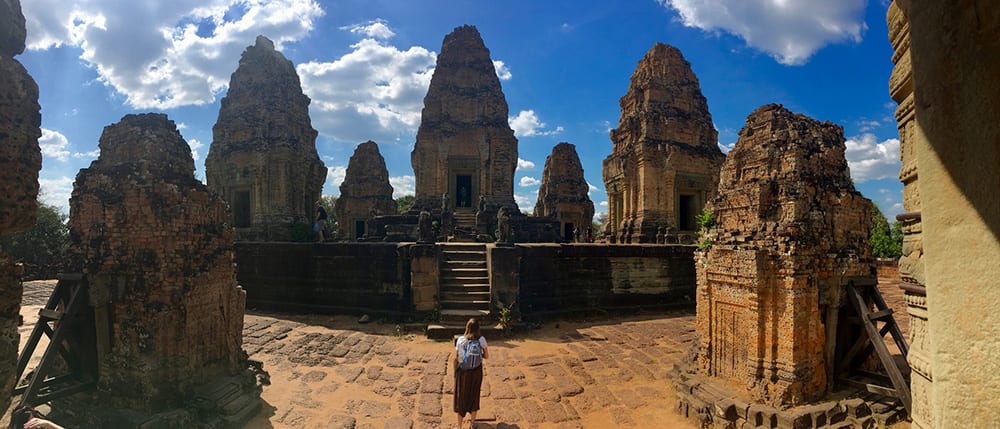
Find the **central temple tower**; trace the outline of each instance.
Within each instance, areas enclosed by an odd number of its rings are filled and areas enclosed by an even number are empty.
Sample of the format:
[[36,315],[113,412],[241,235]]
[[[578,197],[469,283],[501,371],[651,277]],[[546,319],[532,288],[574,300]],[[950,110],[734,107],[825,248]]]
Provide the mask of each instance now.
[[411,160],[416,180],[414,210],[441,208],[443,194],[448,194],[448,206],[458,211],[477,211],[481,195],[485,199],[486,219],[493,219],[501,206],[516,210],[513,194],[513,184],[517,158],[517,140],[508,123],[508,106],[488,50],[476,28],[472,26],[463,26],[456,29],[444,38],[442,46],[424,103],[421,122]]

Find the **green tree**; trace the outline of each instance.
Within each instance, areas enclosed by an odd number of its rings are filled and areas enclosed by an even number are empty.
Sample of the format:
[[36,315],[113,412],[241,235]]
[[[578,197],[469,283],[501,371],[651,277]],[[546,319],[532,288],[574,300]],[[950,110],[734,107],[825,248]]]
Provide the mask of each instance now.
[[899,258],[902,253],[902,232],[900,223],[896,222],[891,226],[876,204],[873,203],[872,222],[869,238],[873,256],[877,258]]
[[29,278],[53,278],[63,267],[69,240],[69,229],[66,223],[68,216],[57,207],[39,201],[38,206],[37,219],[34,227],[26,231],[0,236],[0,249],[9,255],[15,260],[25,264],[26,274]]
[[338,220],[336,218],[335,209],[337,198],[337,196],[329,195],[323,195],[320,199],[320,205],[326,210],[328,217],[326,223],[327,230],[332,238],[336,238],[338,234],[339,224]]
[[399,214],[405,214],[411,209],[413,205],[415,200],[415,196],[411,195],[407,195],[400,197],[395,200],[397,204]]

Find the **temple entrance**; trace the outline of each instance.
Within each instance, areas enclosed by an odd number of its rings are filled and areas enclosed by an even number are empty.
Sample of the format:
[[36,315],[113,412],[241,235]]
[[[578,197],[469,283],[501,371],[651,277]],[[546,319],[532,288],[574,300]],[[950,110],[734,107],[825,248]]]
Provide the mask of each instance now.
[[455,208],[465,208],[472,207],[472,175],[456,175],[456,181]]
[[695,199],[694,195],[679,195],[678,225],[680,230],[685,231],[690,231],[695,229],[696,222],[695,218],[696,214]]
[[573,232],[574,230],[574,224],[568,222],[564,224],[563,229],[563,233],[564,239],[568,242],[574,242],[575,237]]
[[355,223],[355,239],[358,239],[363,237],[365,233],[366,230],[365,221],[361,220],[356,220]]
[[232,206],[233,219],[234,227],[241,228],[246,228],[251,226],[251,217],[250,210],[251,206],[250,199],[250,191],[236,191]]

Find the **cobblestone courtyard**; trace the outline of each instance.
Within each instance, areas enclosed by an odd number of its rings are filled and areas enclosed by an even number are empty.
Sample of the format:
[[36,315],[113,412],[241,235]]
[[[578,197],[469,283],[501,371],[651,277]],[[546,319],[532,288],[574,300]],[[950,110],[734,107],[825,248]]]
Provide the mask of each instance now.
[[[694,310],[575,321],[549,321],[539,329],[519,333],[512,338],[489,337],[491,358],[486,361],[479,428],[513,428],[696,427],[674,413],[675,393],[667,376],[673,365],[685,356],[694,336]],[[453,378],[448,360],[451,344],[399,332],[392,323],[357,324],[355,317],[250,313],[245,318],[244,347],[253,359],[263,361],[273,383],[263,389],[264,408],[246,427],[250,428],[451,428],[455,421],[451,408]],[[26,282],[23,312],[27,323],[20,329],[25,339],[54,282]],[[906,311],[892,270],[880,276],[881,289],[898,316]]]

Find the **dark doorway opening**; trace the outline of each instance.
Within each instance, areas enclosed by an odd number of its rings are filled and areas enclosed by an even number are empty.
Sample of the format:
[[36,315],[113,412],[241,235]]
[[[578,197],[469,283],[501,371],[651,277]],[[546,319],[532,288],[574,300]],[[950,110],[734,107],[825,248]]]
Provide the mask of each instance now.
[[564,239],[568,242],[573,242],[575,237],[574,236],[574,224],[568,222],[564,224]]
[[250,227],[250,191],[236,191],[234,201],[232,207],[234,219],[234,227],[239,228],[245,228]]
[[695,229],[695,210],[694,195],[680,195],[678,216],[679,218],[679,229],[683,231],[690,231]]
[[366,229],[365,221],[361,220],[357,220],[356,222],[355,220],[355,237],[356,239],[361,238],[365,235]]
[[471,175],[456,175],[456,207],[472,207],[472,179]]

